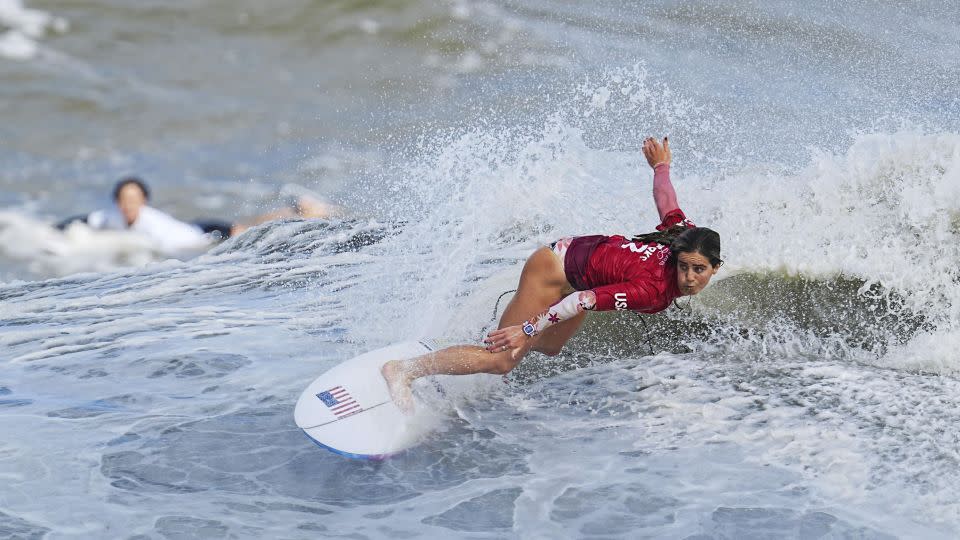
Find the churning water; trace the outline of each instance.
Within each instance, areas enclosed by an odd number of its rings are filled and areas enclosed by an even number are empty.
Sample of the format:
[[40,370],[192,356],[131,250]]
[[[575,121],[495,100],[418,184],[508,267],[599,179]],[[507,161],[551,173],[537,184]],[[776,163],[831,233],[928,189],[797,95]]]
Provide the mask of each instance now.
[[[187,1],[174,5],[103,0],[71,3],[0,1],[0,538],[450,538],[951,538],[960,534],[960,107],[960,12],[949,3],[790,2],[531,2],[454,0],[443,2]],[[491,321],[498,295],[514,287],[524,258],[536,247],[565,235],[646,232],[656,223],[648,168],[638,150],[642,136],[671,135],[674,183],[686,214],[721,233],[726,264],[706,292],[656,316],[596,313],[558,358],[533,355],[508,377],[439,378],[449,391],[444,428],[415,449],[382,463],[353,462],[314,447],[293,425],[292,406],[309,381],[344,358],[403,339],[474,342]],[[351,209],[345,219],[271,222],[184,260],[166,259],[139,236],[50,229],[52,221],[106,205],[113,181],[132,172],[152,183],[157,206],[178,216],[239,219],[282,204],[291,185],[303,186]]]

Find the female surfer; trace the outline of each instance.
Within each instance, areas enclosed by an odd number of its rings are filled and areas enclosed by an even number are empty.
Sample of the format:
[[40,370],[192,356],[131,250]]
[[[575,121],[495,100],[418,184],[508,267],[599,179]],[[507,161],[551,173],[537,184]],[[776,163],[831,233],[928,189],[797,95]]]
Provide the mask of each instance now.
[[719,234],[710,229],[694,226],[680,209],[669,176],[671,157],[668,137],[661,142],[649,137],[643,143],[643,153],[654,172],[653,193],[661,222],[656,232],[633,237],[596,235],[565,238],[535,251],[524,264],[516,293],[504,311],[497,329],[488,334],[485,347],[468,345],[455,346],[410,359],[387,362],[381,369],[395,403],[408,413],[412,409],[411,384],[417,378],[433,374],[461,375],[479,373],[504,374],[512,370],[531,349],[552,356],[557,355],[583,322],[587,311],[622,310],[655,313],[665,310],[676,297],[699,294],[721,267]]

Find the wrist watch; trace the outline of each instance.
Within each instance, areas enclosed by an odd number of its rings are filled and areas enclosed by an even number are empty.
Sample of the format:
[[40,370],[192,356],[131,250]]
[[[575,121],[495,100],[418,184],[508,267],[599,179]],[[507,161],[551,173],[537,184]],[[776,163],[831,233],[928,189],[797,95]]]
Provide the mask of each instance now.
[[525,334],[530,337],[533,337],[537,335],[537,331],[534,325],[528,321],[525,321],[522,326],[522,329]]

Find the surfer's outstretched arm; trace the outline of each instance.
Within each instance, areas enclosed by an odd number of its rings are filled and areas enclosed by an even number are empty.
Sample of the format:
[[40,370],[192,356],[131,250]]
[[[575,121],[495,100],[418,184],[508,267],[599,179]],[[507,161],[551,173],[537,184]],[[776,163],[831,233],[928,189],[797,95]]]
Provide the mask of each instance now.
[[545,330],[581,315],[586,311],[592,311],[596,305],[597,297],[593,289],[585,291],[576,291],[568,295],[542,312],[519,325],[508,326],[499,328],[489,333],[486,341],[487,345],[486,350],[490,352],[495,352],[506,349],[511,349],[515,351],[528,350],[531,339],[536,340]]
[[670,165],[672,158],[669,143],[669,139],[665,137],[662,143],[652,138],[647,138],[643,145],[643,152],[649,164],[654,171],[653,188],[654,199],[661,221],[671,212],[679,208],[676,192],[670,181]]

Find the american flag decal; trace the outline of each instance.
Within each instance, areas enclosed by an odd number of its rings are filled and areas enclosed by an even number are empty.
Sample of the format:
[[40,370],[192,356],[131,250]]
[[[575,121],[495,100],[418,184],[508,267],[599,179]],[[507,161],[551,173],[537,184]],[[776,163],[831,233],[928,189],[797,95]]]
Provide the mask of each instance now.
[[357,412],[361,410],[360,404],[354,400],[352,396],[342,386],[338,386],[315,395],[338,417],[344,417]]

